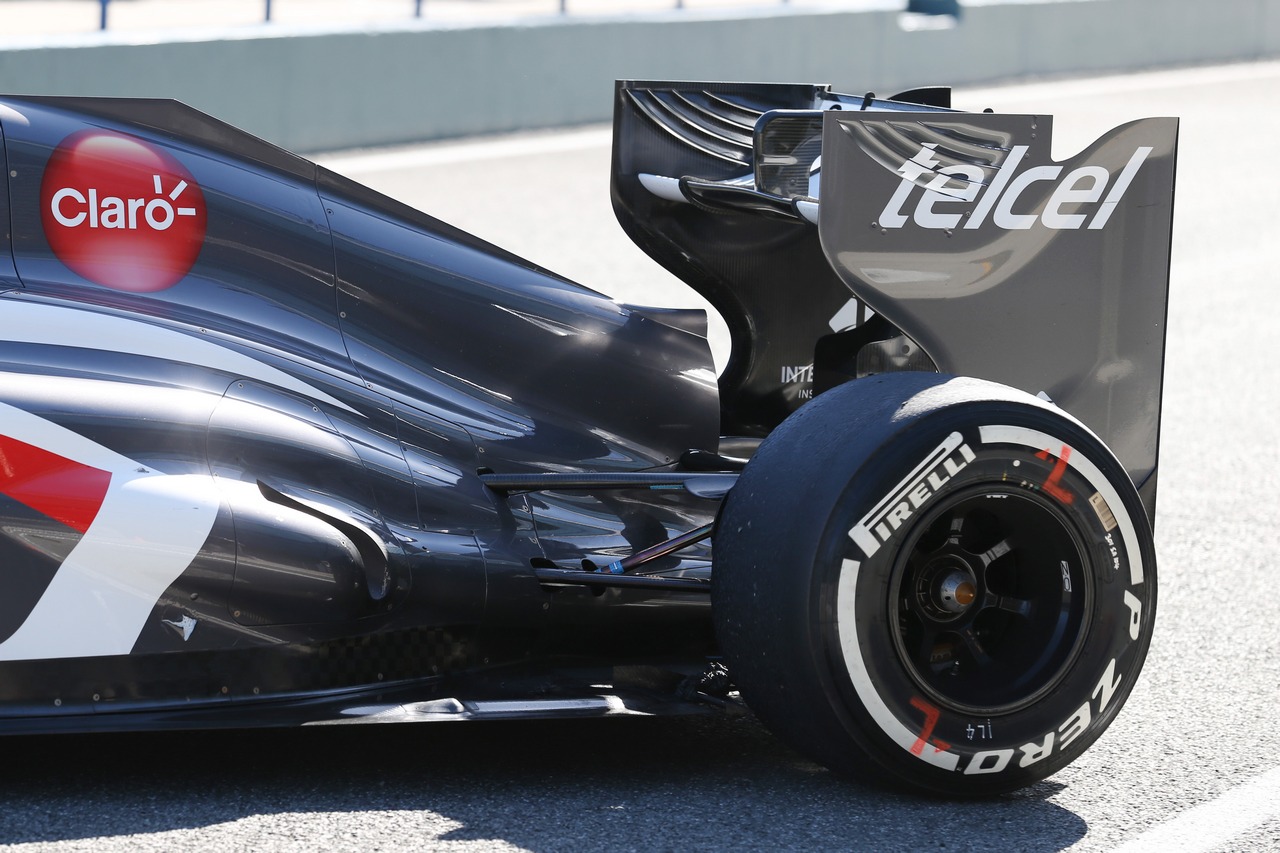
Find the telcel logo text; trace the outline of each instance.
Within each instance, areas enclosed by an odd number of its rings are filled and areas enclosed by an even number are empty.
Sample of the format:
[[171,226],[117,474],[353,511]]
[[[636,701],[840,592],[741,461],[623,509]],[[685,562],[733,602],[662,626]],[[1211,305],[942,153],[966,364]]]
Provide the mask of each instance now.
[[[909,221],[927,229],[978,229],[989,219],[995,227],[1010,230],[1027,230],[1038,222],[1050,229],[1097,230],[1104,227],[1153,148],[1149,146],[1138,147],[1114,180],[1105,166],[1083,165],[1062,176],[1062,165],[1037,166],[1017,171],[1029,148],[1024,145],[1014,146],[987,186],[983,168],[970,164],[941,165],[934,155],[937,143],[929,143],[897,169],[903,179],[878,218],[878,225],[885,229],[900,229]],[[1040,212],[1014,212],[1018,200],[1033,184],[1058,181]],[[906,210],[919,180],[929,174],[933,174],[909,215]],[[967,218],[962,205],[973,205]],[[1098,205],[1082,213],[1082,205]]]

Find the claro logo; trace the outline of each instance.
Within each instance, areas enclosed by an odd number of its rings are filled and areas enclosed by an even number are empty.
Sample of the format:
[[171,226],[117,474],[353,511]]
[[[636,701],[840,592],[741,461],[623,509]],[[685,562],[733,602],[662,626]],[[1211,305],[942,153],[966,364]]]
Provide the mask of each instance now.
[[41,219],[45,235],[54,254],[73,271],[90,281],[116,289],[140,292],[160,291],[177,283],[190,271],[204,243],[207,219],[204,196],[189,171],[169,153],[140,139],[108,131],[84,130],[67,137],[52,154],[41,183]]
[[186,181],[180,179],[166,199],[161,175],[153,175],[155,198],[123,198],[113,196],[99,198],[98,189],[90,188],[85,194],[73,187],[65,187],[54,193],[50,206],[52,217],[62,226],[73,228],[86,224],[91,229],[98,228],[134,230],[141,226],[162,232],[172,226],[177,216],[197,216],[197,209],[193,207],[175,207],[173,203],[190,187]]
[[[881,229],[899,229],[910,220],[923,229],[978,229],[988,220],[1001,229],[1020,230],[1030,229],[1038,222],[1050,229],[1103,229],[1152,149],[1149,145],[1137,149],[1115,179],[1105,167],[1087,164],[1062,175],[1062,165],[1035,166],[1018,172],[1029,146],[1015,146],[988,183],[983,169],[972,164],[941,165],[934,156],[936,144],[925,144],[917,154],[897,169],[903,179],[877,220]],[[1033,184],[1055,182],[1042,209],[1033,211],[1019,208],[1018,201]],[[924,190],[912,208],[910,201],[919,185]],[[935,176],[925,184],[916,183],[931,172]]]

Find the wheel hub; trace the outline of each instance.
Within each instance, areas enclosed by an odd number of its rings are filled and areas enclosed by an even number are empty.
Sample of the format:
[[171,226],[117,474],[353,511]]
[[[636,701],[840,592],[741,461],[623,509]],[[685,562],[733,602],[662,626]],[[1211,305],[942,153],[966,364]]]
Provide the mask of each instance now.
[[948,622],[967,612],[977,599],[979,586],[976,573],[960,555],[948,554],[933,560],[918,574],[916,586],[916,598],[922,612],[936,621]]
[[1087,623],[1092,594],[1081,542],[1050,501],[1000,486],[965,491],[938,505],[907,537],[891,595],[897,617],[895,644],[913,677],[932,700],[959,711],[989,715],[1019,708],[1050,690],[1070,664]]
[[956,613],[961,613],[968,609],[976,599],[976,585],[973,579],[960,573],[954,573],[947,576],[943,581],[939,590],[940,603],[943,608]]

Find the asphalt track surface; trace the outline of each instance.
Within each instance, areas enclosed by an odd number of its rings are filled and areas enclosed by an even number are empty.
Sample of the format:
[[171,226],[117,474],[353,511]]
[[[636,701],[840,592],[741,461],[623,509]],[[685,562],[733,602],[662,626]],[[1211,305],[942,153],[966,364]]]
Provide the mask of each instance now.
[[[659,719],[500,723],[265,732],[23,738],[0,742],[0,843],[36,850],[748,850],[1280,851],[1280,516],[1280,397],[1276,270],[1280,263],[1280,185],[1275,178],[1274,143],[1280,136],[1280,64],[1270,63],[960,92],[958,106],[1056,114],[1060,156],[1129,117],[1180,114],[1182,122],[1157,533],[1161,592],[1156,634],[1146,669],[1129,703],[1110,730],[1078,762],[1030,790],[984,802],[946,803],[854,786],[791,754],[751,720]],[[675,302],[671,280],[627,246],[612,219],[607,200],[607,132],[592,130],[324,159],[328,163],[586,283],[633,301]]]

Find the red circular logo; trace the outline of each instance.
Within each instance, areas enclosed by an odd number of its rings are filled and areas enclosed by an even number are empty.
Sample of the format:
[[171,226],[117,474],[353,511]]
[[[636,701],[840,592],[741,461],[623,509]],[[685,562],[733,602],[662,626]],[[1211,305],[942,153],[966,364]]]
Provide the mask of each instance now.
[[45,235],[55,255],[69,268],[86,279],[111,288],[136,292],[153,292],[173,286],[190,271],[202,247],[206,231],[207,215],[204,197],[189,171],[167,152],[140,139],[109,131],[85,130],[71,134],[54,150],[43,177],[41,188],[41,217]]

